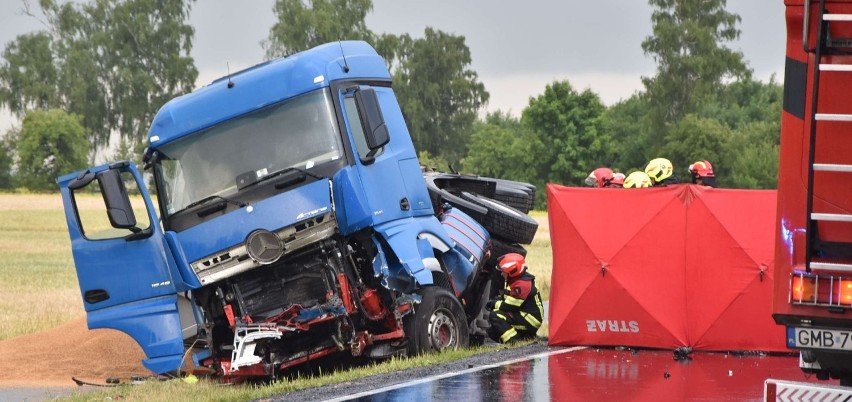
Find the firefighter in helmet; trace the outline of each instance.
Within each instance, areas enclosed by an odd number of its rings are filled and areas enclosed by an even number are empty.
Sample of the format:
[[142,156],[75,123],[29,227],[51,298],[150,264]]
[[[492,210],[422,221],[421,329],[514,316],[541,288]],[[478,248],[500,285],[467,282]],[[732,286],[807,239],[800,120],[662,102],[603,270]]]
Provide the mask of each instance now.
[[623,173],[618,172],[613,174],[613,178],[610,182],[610,186],[608,187],[619,188],[623,188],[624,186],[625,181],[626,177]]
[[527,271],[524,257],[517,253],[509,253],[500,258],[497,267],[505,281],[505,288],[485,306],[490,310],[489,317],[490,326],[487,332],[488,336],[496,342],[505,343],[515,340],[534,337],[541,325],[543,318],[543,306],[540,295],[535,284],[535,277]]
[[590,173],[585,180],[585,184],[598,188],[623,187],[624,174],[620,173],[614,173],[612,169],[605,167],[600,167]]
[[611,181],[613,176],[613,171],[609,168],[605,167],[601,167],[594,170],[589,174],[585,180],[586,185],[595,187],[600,188],[604,187]]
[[694,163],[689,166],[688,170],[691,176],[692,182],[694,184],[702,185],[717,188],[715,175],[712,166],[708,160],[702,160]]
[[636,171],[629,174],[624,181],[623,188],[643,188],[652,186],[652,182],[649,176],[644,172]]
[[654,158],[646,166],[644,170],[646,174],[650,177],[654,186],[664,186],[679,183],[674,171],[673,165],[668,159],[662,158]]

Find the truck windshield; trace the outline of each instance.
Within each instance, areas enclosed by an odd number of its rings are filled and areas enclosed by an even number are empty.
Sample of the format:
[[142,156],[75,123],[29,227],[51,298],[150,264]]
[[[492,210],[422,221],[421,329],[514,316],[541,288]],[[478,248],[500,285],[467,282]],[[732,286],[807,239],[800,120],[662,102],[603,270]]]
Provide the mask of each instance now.
[[194,202],[213,196],[230,197],[249,185],[281,170],[293,168],[308,170],[323,163],[343,158],[343,150],[329,90],[327,88],[312,92],[217,125],[158,148],[158,186],[159,194],[169,215],[179,212]]

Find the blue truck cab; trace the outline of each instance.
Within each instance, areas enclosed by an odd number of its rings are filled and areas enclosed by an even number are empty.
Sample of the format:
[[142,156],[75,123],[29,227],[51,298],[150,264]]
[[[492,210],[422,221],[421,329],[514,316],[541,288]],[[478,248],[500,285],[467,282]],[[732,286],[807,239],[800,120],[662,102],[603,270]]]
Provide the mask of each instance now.
[[[145,367],[158,374],[180,370],[190,363],[233,379],[271,375],[309,360],[339,352],[378,357],[467,346],[470,324],[480,313],[485,300],[479,280],[489,253],[490,233],[461,209],[433,205],[384,60],[365,42],[347,41],[324,45],[232,74],[164,105],[151,123],[142,172],[130,161],[105,164],[59,178],[78,279],[90,329],[110,328],[125,332],[146,352]],[[104,202],[93,208],[91,193],[99,193]],[[154,198],[146,183],[157,191]]]

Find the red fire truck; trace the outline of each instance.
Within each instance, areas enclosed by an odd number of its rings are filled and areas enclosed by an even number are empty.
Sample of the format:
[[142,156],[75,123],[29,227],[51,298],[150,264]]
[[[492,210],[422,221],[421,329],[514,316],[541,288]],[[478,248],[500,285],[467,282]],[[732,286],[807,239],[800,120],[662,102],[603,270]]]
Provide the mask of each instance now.
[[767,401],[779,393],[841,393],[852,396],[852,309],[852,184],[852,97],[852,0],[785,0],[787,36],[778,190],[778,216],[776,240],[773,316],[777,324],[785,326],[787,346],[800,351],[800,367],[807,373],[812,373],[820,380],[837,379],[842,387],[818,387],[802,384],[766,381]]

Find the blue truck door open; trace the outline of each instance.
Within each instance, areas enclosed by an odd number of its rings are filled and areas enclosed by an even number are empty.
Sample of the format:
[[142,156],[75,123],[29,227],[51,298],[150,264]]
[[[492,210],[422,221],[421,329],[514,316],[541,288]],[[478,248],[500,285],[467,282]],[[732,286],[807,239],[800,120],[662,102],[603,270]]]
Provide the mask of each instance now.
[[[97,166],[84,172],[62,176],[59,180],[77,275],[90,329],[111,328],[125,332],[137,341],[148,357],[142,364],[158,374],[178,369],[184,352],[181,320],[178,311],[178,291],[183,284],[163,240],[163,234],[150,196],[144,186],[142,176],[132,163]],[[142,195],[133,199],[136,222],[133,228],[116,228],[115,219],[107,214],[108,207],[100,193],[108,188],[100,180],[111,168],[120,172],[122,186],[132,194]]]

